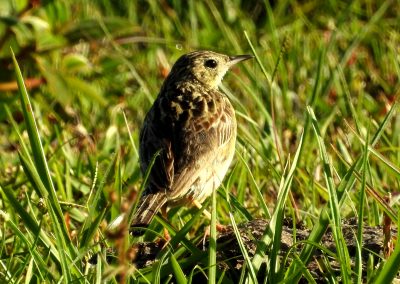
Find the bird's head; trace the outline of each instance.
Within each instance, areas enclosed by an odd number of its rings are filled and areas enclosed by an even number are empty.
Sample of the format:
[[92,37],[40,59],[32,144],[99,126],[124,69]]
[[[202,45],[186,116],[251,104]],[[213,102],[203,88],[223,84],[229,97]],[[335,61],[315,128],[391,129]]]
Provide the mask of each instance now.
[[179,58],[174,65],[171,71],[170,76],[172,80],[186,80],[194,78],[207,87],[211,89],[217,88],[226,72],[234,65],[239,62],[252,58],[252,55],[246,55],[230,56],[209,51],[195,51],[184,55]]

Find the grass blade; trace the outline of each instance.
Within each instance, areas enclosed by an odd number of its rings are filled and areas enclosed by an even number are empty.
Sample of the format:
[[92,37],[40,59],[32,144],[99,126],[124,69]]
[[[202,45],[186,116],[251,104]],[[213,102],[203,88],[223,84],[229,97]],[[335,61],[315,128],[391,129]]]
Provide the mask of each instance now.
[[329,193],[329,202],[330,214],[333,220],[332,229],[338,254],[338,260],[340,263],[342,279],[343,283],[350,283],[350,277],[351,273],[349,253],[341,230],[341,220],[339,204],[339,200],[337,195],[337,191],[334,185],[333,178],[330,161],[323,141],[315,115],[311,107],[306,107],[310,115],[312,120],[311,122],[315,132],[320,150],[320,154],[324,165],[324,174]]
[[34,171],[37,171],[38,175],[46,190],[47,194],[42,196],[45,200],[47,206],[52,220],[53,229],[56,237],[57,249],[60,254],[60,258],[63,275],[69,283],[72,279],[71,272],[76,270],[71,265],[66,255],[67,251],[71,255],[70,259],[76,256],[74,248],[71,244],[61,209],[50,174],[49,168],[44,153],[33,111],[23,79],[22,74],[14,54],[11,49],[11,51],[15,69],[17,82],[19,90],[22,110],[25,121],[33,156],[33,160],[36,166]]
[[247,264],[250,274],[250,282],[255,283],[257,283],[257,279],[256,274],[254,269],[247,251],[243,243],[241,236],[241,234],[234,219],[234,217],[230,212],[229,214],[230,218],[233,229],[237,240],[244,259]]
[[50,269],[48,269],[47,265],[44,261],[42,257],[33,245],[33,242],[29,241],[28,238],[25,233],[22,232],[15,223],[11,221],[9,217],[5,212],[1,211],[0,212],[1,216],[14,233],[26,246],[29,250],[29,251],[33,258],[37,266],[41,271],[46,273],[48,279],[54,280],[56,279],[55,275],[53,275]]
[[171,254],[170,257],[171,264],[173,272],[174,272],[175,278],[178,284],[186,284],[187,282],[186,277],[183,272],[183,271],[178,262],[173,254]]
[[303,144],[303,132],[300,139],[295,156],[291,165],[288,173],[286,177],[282,177],[281,184],[277,200],[277,204],[269,224],[260,242],[257,247],[255,255],[252,261],[252,264],[254,268],[256,273],[258,273],[262,263],[266,257],[265,251],[273,240],[273,247],[270,253],[270,272],[273,279],[275,272],[275,265],[278,254],[280,249],[280,245],[282,230],[282,223],[285,204],[290,191],[291,185],[296,168],[299,161],[301,151]]
[[252,182],[255,188],[255,192],[257,197],[260,202],[261,207],[263,210],[264,214],[266,218],[270,218],[271,216],[267,206],[265,202],[264,198],[251,170],[241,154],[237,151],[236,152],[236,153],[239,158],[246,168],[248,172]]
[[216,257],[217,245],[216,238],[217,240],[216,225],[217,214],[216,207],[217,206],[216,199],[216,189],[214,189],[212,193],[211,200],[211,221],[210,228],[209,249],[209,257],[208,268],[209,266],[208,275],[208,283],[213,284],[217,283],[216,282],[216,269],[217,271],[216,262]]
[[53,206],[57,216],[64,239],[69,239],[62,212],[58,202],[53,183],[51,179],[48,165],[46,160],[36,122],[34,116],[33,109],[25,86],[20,68],[13,52],[11,50],[15,69],[17,82],[20,94],[21,105],[32,150],[32,152],[36,169],[48,193],[51,200],[51,205]]
[[274,215],[269,226],[274,227],[275,229],[273,241],[273,247],[270,253],[270,277],[274,282],[276,271],[275,267],[277,262],[280,249],[281,242],[284,212],[285,205],[290,191],[294,174],[300,159],[301,151],[303,147],[304,139],[304,131],[300,138],[300,139],[294,158],[292,162],[287,176],[284,180],[282,189],[279,190],[276,209],[276,215]]
[[357,246],[356,261],[355,266],[357,278],[357,282],[361,284],[362,282],[362,261],[361,254],[362,256],[363,233],[364,211],[365,198],[366,184],[367,171],[369,151],[368,152],[369,140],[369,131],[368,131],[366,140],[364,148],[364,151],[362,159],[362,181],[360,190],[359,195],[358,223],[357,234]]
[[[344,177],[339,185],[337,189],[338,199],[341,200],[346,192],[353,187],[356,178],[354,174],[355,171],[361,168],[361,159],[357,159],[353,164],[347,171]],[[322,211],[320,217],[310,234],[308,240],[314,243],[319,243],[329,224],[329,218],[328,209],[326,206]],[[378,128],[376,132],[371,140],[371,147],[373,147],[377,144],[389,123],[393,117],[396,112],[397,106],[397,102],[395,101],[383,120]],[[299,257],[305,265],[310,261],[311,257],[314,253],[315,247],[310,245],[306,245],[303,249]],[[294,275],[293,280],[294,282],[298,282],[301,276],[301,272],[302,268],[298,266],[294,261],[287,270],[286,275]]]

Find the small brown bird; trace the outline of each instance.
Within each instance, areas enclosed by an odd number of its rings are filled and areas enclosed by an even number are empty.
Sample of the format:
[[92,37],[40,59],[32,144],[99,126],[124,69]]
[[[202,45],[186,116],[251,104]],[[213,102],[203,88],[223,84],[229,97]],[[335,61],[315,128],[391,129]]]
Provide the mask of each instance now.
[[225,74],[231,66],[239,62],[254,57],[250,55],[229,56],[209,51],[196,51],[181,56],[174,65],[162,86],[159,94],[153,105],[147,114],[140,135],[140,165],[144,175],[154,158],[154,162],[147,181],[147,186],[140,200],[131,225],[132,232],[138,236],[144,231],[138,231],[139,227],[147,227],[158,210],[167,206],[186,205],[199,205],[211,194],[213,190],[219,187],[226,173],[234,155],[237,128],[234,110],[228,98],[218,90],[218,86]]

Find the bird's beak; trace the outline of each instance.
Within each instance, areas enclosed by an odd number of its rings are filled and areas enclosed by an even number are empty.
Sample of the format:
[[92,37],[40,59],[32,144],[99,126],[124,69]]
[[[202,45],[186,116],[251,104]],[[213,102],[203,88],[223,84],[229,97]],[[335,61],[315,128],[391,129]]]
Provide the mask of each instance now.
[[228,57],[230,58],[230,65],[233,65],[245,60],[247,60],[255,57],[252,55],[238,55],[236,56],[232,56]]

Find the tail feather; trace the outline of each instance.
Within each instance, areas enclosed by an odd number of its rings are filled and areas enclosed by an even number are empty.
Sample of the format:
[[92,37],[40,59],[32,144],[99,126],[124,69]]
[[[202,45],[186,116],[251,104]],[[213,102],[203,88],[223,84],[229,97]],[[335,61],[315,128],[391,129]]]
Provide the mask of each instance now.
[[138,206],[131,225],[131,233],[138,236],[144,234],[143,228],[148,227],[154,216],[163,205],[167,202],[167,198],[165,194],[159,192],[152,194],[148,194],[142,197]]

